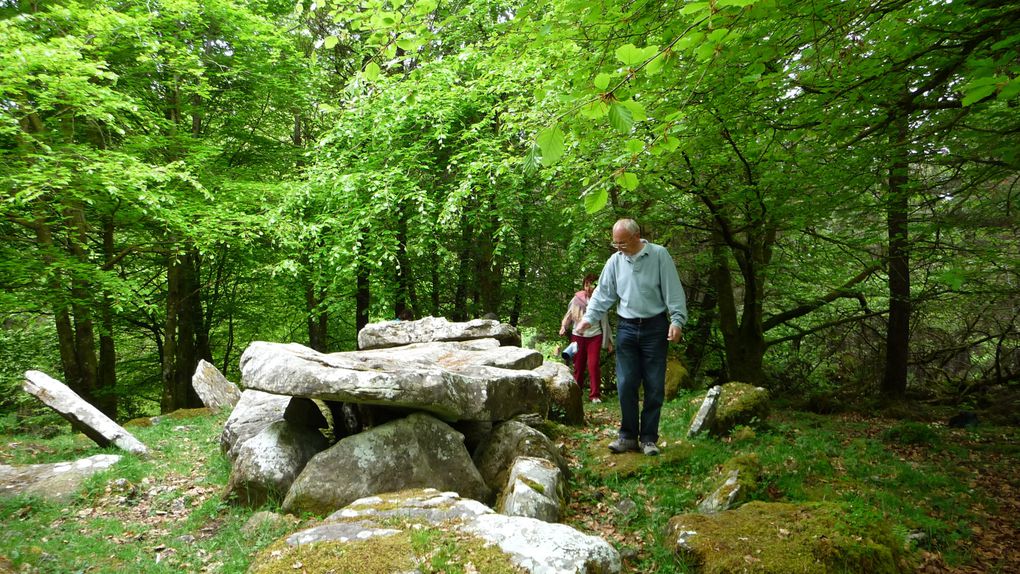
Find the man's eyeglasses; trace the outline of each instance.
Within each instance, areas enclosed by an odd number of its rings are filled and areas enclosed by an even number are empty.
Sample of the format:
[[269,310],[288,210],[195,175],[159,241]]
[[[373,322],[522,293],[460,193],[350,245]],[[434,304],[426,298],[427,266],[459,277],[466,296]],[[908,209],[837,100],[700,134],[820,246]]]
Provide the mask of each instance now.
[[613,241],[610,244],[611,247],[618,250],[626,247],[633,237],[633,235],[625,241],[621,242]]

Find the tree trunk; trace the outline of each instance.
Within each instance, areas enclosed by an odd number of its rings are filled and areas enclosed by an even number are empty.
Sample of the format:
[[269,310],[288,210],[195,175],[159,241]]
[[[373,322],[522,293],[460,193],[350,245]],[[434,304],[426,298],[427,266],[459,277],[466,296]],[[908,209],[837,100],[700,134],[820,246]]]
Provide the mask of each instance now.
[[889,243],[888,258],[889,315],[886,342],[886,364],[881,390],[886,396],[901,397],[905,394],[907,382],[907,370],[909,354],[909,327],[911,308],[908,232],[909,201],[908,180],[908,161],[906,144],[908,129],[908,116],[903,111],[894,121],[895,131],[890,137],[891,148],[894,154],[889,171],[888,195],[886,199],[888,239]]
[[368,266],[359,255],[356,271],[356,293],[355,297],[356,305],[356,331],[355,335],[368,324],[369,320],[370,292],[370,271]]
[[[73,318],[75,359],[78,365],[80,394],[85,400],[94,405],[99,405],[97,394],[98,378],[98,361],[96,353],[96,342],[91,310],[88,305],[92,296],[93,286],[83,278],[76,276],[71,277],[71,307]],[[87,228],[83,208],[79,203],[66,208],[66,213],[70,228],[68,242],[70,251],[75,260],[84,264],[88,262],[88,257],[84,247],[87,242]]]
[[451,318],[455,321],[466,321],[470,315],[467,299],[468,284],[471,278],[471,259],[472,253],[471,244],[474,234],[473,227],[467,216],[462,216],[462,232],[460,248],[456,290],[454,300],[454,307]]
[[197,255],[191,249],[168,256],[167,273],[168,288],[162,375],[163,389],[161,412],[170,412],[181,408],[196,407],[203,405],[191,385],[191,378],[197,367],[199,359],[211,360],[208,351],[207,336],[203,338],[200,334],[202,323],[200,291],[198,287],[198,264],[195,259]]
[[55,247],[49,226],[40,218],[34,224],[34,229],[44,263],[51,270],[49,285],[54,301],[54,321],[57,334],[59,351],[64,381],[71,389],[80,394],[81,387],[80,383],[81,377],[75,351],[75,339],[74,332],[71,322],[70,307],[66,300],[62,278],[63,273],[56,266]]
[[397,230],[396,281],[396,292],[394,302],[394,317],[403,318],[407,316],[416,316],[417,306],[413,275],[407,250],[408,238],[408,224],[405,207],[402,206],[398,214],[398,219],[396,223]]
[[177,348],[179,343],[178,324],[178,310],[181,298],[181,286],[179,276],[182,263],[175,253],[169,253],[167,263],[167,289],[161,378],[162,382],[161,413],[171,412],[180,408],[185,404],[186,396],[186,390],[179,387],[178,368],[178,353]]
[[720,324],[720,329],[723,335],[727,364],[726,380],[739,381],[756,385],[764,379],[762,367],[764,354],[766,348],[762,326],[760,294],[762,290],[757,272],[757,266],[750,256],[746,256],[740,265],[744,284],[744,302],[741,315],[738,320],[734,289],[727,252],[722,243],[721,234],[717,233],[713,251],[714,267],[712,279],[717,293]]
[[323,305],[326,293],[324,289],[318,288],[314,283],[312,277],[305,274],[305,294],[307,318],[307,326],[310,348],[322,352],[327,352],[328,340],[328,316]]
[[[98,381],[99,397],[99,403],[98,408],[108,416],[116,419],[118,397],[116,392],[116,358],[115,341],[113,336],[112,299],[108,290],[104,290],[101,302],[101,319],[102,327],[100,332]],[[103,223],[103,250],[107,271],[114,256],[114,225],[111,218],[106,218]]]

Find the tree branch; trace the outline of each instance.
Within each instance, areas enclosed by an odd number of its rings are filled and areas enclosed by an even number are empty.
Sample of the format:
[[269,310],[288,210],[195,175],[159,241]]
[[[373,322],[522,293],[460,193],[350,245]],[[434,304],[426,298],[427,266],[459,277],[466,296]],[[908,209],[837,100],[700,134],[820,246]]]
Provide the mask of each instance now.
[[859,300],[863,309],[868,310],[867,303],[863,295],[859,292],[850,291],[851,287],[864,281],[882,267],[878,265],[874,265],[862,271],[843,285],[831,291],[827,294],[814,300],[773,316],[763,322],[762,331],[766,332],[771,329],[790,320],[806,315],[823,306],[837,299],[844,298],[855,298]]

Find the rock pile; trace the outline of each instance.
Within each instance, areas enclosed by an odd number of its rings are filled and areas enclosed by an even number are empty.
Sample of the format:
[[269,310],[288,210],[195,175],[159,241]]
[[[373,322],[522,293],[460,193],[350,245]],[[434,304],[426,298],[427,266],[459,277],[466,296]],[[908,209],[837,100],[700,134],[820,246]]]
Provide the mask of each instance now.
[[[503,500],[512,513],[532,513],[555,521],[566,502],[567,464],[548,437],[518,420],[528,418],[542,420],[549,414],[551,401],[565,412],[580,411],[580,394],[567,391],[573,381],[545,364],[539,352],[501,343],[521,340],[515,329],[492,319],[457,323],[431,317],[417,321],[369,324],[359,335],[362,351],[323,354],[298,344],[252,343],[241,356],[242,394],[224,427],[219,444],[234,464],[226,495],[240,503],[257,505],[272,497],[282,500],[284,511],[327,515],[363,497],[415,488],[435,488],[488,504]],[[519,457],[545,460],[547,464],[519,461]]]

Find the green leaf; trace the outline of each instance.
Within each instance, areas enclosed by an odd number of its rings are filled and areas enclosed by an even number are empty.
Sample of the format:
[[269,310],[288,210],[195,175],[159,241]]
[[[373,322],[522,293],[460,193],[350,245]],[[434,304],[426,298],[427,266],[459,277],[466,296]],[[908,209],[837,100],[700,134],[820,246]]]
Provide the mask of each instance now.
[[1010,100],[1020,94],[1020,78],[1014,78],[1000,90],[997,96],[997,99],[1002,100]]
[[685,4],[683,8],[680,11],[681,14],[694,14],[701,11],[709,11],[709,2],[690,2]]
[[365,67],[363,74],[365,78],[369,81],[375,81],[379,78],[381,71],[380,67],[374,62],[369,62]]
[[659,54],[646,65],[643,69],[648,75],[656,75],[661,72],[663,65],[666,60],[665,54]]
[[938,275],[938,280],[952,289],[957,291],[961,289],[966,279],[964,272],[959,269],[950,269]]
[[653,153],[659,154],[671,152],[675,151],[679,146],[680,142],[678,138],[674,137],[665,137],[656,144],[653,149]]
[[729,29],[725,28],[718,28],[709,33],[707,38],[709,41],[717,43],[723,40],[729,33]]
[[970,89],[964,88],[965,96],[961,103],[965,107],[969,106],[996,92],[997,86],[994,84],[989,84],[987,85],[981,85]]
[[598,188],[600,189],[593,190],[584,196],[584,202],[586,213],[593,214],[601,210],[606,206],[608,199],[608,194],[607,190],[603,188]]
[[523,161],[523,171],[527,174],[532,174],[538,171],[542,164],[540,148],[536,145],[532,145],[526,155]]
[[633,100],[627,100],[620,103],[631,111],[632,118],[635,122],[639,121],[643,121],[647,119],[647,114],[642,104]]
[[338,44],[339,40],[336,36],[330,35],[325,38],[323,42],[323,48],[327,50],[331,50]]
[[581,109],[581,114],[586,117],[592,119],[597,119],[606,115],[609,110],[609,106],[605,102],[600,99],[587,103]]
[[705,42],[698,47],[695,51],[697,58],[702,61],[706,61],[711,59],[714,57],[716,49],[716,44],[709,42]]
[[1020,34],[1014,34],[1006,38],[995,43],[991,47],[991,51],[997,51],[1007,47],[1015,43],[1020,42]]
[[594,82],[595,87],[601,91],[606,90],[610,82],[611,78],[609,74],[604,73],[600,73],[595,77]]
[[701,32],[695,32],[683,37],[674,44],[674,49],[680,51],[684,50],[700,44],[705,40],[705,34]]
[[624,172],[616,176],[616,183],[621,187],[629,191],[632,191],[636,189],[639,183],[637,175],[631,172]]
[[402,38],[396,41],[397,47],[407,52],[411,52],[415,50],[416,46],[414,40],[405,38]]
[[615,53],[617,58],[625,65],[630,66],[634,66],[640,64],[644,59],[642,51],[632,44],[628,44],[618,47]]
[[540,132],[536,138],[536,142],[541,152],[541,161],[543,165],[548,166],[552,165],[561,158],[564,152],[564,135],[557,124]]
[[636,139],[631,139],[626,142],[625,147],[628,152],[632,154],[637,154],[644,150],[644,141]]
[[611,106],[608,113],[610,125],[619,132],[624,133],[628,133],[632,128],[634,121],[632,113],[626,106],[616,103]]
[[754,4],[756,0],[717,0],[715,4],[717,8],[721,8],[729,6],[744,7]]

